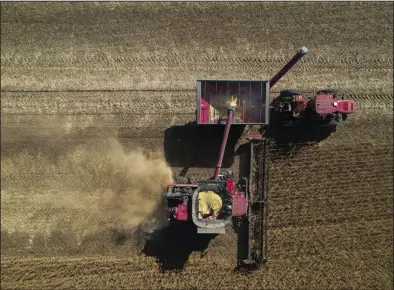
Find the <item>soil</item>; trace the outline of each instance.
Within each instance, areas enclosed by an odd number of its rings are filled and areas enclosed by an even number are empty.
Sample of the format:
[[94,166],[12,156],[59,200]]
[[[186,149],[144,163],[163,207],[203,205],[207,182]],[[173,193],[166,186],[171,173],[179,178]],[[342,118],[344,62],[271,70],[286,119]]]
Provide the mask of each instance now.
[[[2,288],[113,288],[213,288],[309,288],[393,289],[393,79],[393,4],[380,2],[309,2],[214,3],[50,2],[1,2],[1,282]],[[160,195],[173,175],[187,174],[196,179],[205,179],[213,174],[220,142],[220,128],[202,131],[186,124],[195,121],[195,84],[198,79],[270,79],[304,44],[310,51],[271,91],[271,99],[283,89],[298,89],[308,96],[321,89],[336,88],[357,102],[357,112],[330,134],[318,140],[278,141],[271,144],[269,158],[268,264],[247,275],[236,271],[237,241],[235,232],[229,226],[224,236],[202,237],[184,227],[168,228],[163,221]],[[237,150],[246,142],[245,137],[256,134],[259,128],[240,130],[233,127],[223,166],[238,176],[244,164]]]

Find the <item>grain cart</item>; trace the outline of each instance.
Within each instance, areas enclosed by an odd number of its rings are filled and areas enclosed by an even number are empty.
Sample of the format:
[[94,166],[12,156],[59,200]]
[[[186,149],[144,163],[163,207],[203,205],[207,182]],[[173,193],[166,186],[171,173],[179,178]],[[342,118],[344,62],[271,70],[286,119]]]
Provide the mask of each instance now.
[[[216,126],[225,125],[224,132],[217,165],[211,178],[193,183],[186,177],[179,177],[175,179],[175,183],[168,185],[167,192],[163,194],[166,201],[166,211],[167,219],[171,222],[188,222],[194,224],[198,233],[205,234],[218,234],[225,233],[225,227],[234,219],[240,220],[246,225],[247,255],[243,261],[244,265],[255,265],[265,260],[263,250],[266,239],[263,235],[265,231],[264,226],[263,212],[266,205],[267,180],[266,151],[265,145],[262,156],[259,181],[254,178],[252,168],[248,176],[237,182],[231,172],[221,175],[220,173],[224,154],[231,126],[244,125],[255,125],[268,126],[270,117],[269,91],[271,87],[277,83],[308,51],[304,46],[270,81],[228,80],[197,80],[197,125]],[[265,139],[260,136],[250,139],[250,169],[255,159],[253,148],[260,143],[265,143]],[[258,222],[252,222],[252,211],[257,211],[258,218],[253,219]],[[265,185],[261,187],[253,186],[253,181]],[[258,237],[256,242],[252,242],[251,237]],[[255,188],[260,188],[257,193]]]

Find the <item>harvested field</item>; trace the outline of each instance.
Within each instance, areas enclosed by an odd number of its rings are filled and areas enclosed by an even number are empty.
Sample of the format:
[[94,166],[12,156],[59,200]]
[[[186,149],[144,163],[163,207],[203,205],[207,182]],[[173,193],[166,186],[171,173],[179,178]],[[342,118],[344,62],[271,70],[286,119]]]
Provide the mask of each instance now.
[[[369,2],[329,3],[274,2],[260,3],[95,3],[91,2],[61,3],[1,2],[1,284],[3,289],[106,288],[228,288],[393,289],[393,4]],[[247,275],[235,271],[237,252],[237,238],[231,228],[213,240],[200,237],[184,228],[165,228],[161,218],[159,195],[174,173],[186,172],[198,180],[212,175],[220,140],[215,129],[207,133],[191,131],[183,125],[195,120],[195,83],[197,79],[269,79],[303,44],[310,49],[309,54],[275,87],[272,98],[283,88],[297,88],[309,95],[321,88],[335,87],[357,101],[358,111],[320,143],[271,144],[269,155],[270,176],[267,265]],[[224,167],[239,173],[242,161],[236,151],[257,128],[242,133],[232,128],[232,138],[225,156]]]

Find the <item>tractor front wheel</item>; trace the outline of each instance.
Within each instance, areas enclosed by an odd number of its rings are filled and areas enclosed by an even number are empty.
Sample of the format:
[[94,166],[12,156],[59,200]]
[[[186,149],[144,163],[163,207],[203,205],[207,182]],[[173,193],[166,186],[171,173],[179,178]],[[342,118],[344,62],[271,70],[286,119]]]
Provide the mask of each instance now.
[[341,113],[337,113],[336,118],[335,116],[335,121],[339,122],[338,123],[342,122],[343,118],[343,114]]

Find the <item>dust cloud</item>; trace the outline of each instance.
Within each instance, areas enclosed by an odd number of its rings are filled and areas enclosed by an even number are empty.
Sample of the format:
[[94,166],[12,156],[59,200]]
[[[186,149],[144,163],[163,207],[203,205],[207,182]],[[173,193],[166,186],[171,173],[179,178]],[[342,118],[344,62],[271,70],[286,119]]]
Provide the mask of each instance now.
[[[25,234],[31,246],[38,235],[46,241],[56,232],[73,238],[76,244],[80,244],[88,237],[107,231],[126,232],[131,237],[136,230],[149,233],[165,225],[161,200],[161,194],[172,180],[172,173],[160,152],[145,152],[141,147],[127,152],[117,138],[106,138],[97,142],[86,142],[73,145],[66,150],[59,148],[60,153],[54,158],[39,151],[35,153],[26,151],[3,158],[1,168],[2,234],[17,232]],[[68,147],[64,144],[59,143],[59,147]],[[8,246],[2,244],[2,248]]]

